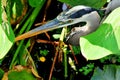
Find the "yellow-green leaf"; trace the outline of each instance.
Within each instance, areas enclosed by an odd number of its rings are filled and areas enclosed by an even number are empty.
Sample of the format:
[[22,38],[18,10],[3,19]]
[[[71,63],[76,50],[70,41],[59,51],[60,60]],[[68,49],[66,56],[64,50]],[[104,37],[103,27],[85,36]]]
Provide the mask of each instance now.
[[10,15],[9,17],[10,13],[8,13],[9,11],[9,7],[8,9],[9,5],[7,4],[9,4],[7,0],[1,0],[0,7],[0,12],[1,10],[0,15],[0,59],[2,59],[8,52],[12,46],[12,45],[14,41],[14,39],[15,37],[10,24]]
[[120,8],[118,8],[114,10],[106,19],[100,26],[96,31],[86,36],[80,38],[80,44],[82,53],[86,59],[91,60],[98,59],[106,56],[112,54],[120,54],[120,13],[119,15],[120,11]]

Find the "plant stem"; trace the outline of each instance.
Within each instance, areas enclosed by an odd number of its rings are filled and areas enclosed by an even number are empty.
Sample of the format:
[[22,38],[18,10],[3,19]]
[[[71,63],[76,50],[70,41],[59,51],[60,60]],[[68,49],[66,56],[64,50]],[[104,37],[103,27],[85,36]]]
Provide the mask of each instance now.
[[67,66],[67,46],[65,44],[63,49],[64,55],[64,77],[67,78],[68,76],[67,71],[68,73],[67,69],[68,71]]
[[[68,76],[67,71],[68,73],[67,68],[67,46],[65,44],[62,49],[64,54],[64,77],[67,78]],[[67,27],[64,27],[62,30],[60,38],[60,41],[63,41],[64,39],[64,37],[67,31],[67,28],[66,30]]]

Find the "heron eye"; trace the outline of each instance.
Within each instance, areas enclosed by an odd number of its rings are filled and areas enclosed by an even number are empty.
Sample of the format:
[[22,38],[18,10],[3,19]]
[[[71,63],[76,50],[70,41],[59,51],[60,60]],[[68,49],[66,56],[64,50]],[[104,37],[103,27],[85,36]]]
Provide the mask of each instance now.
[[74,25],[75,26],[80,26],[81,27],[86,25],[86,22],[80,22]]
[[86,22],[80,22],[80,26],[85,26],[86,24]]

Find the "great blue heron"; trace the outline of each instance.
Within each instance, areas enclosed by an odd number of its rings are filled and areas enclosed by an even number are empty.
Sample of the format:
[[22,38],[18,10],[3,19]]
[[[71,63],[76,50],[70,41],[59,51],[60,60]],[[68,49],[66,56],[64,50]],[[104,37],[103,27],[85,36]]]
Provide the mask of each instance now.
[[79,45],[79,40],[80,36],[83,36],[95,31],[99,26],[101,19],[100,15],[99,14],[99,10],[86,6],[80,5],[81,6],[76,6],[68,10],[64,11],[58,15],[55,19],[47,23],[46,24],[36,28],[17,37],[16,38],[15,40],[17,41],[23,39],[31,37],[44,32],[59,28],[62,28],[63,27],[72,25],[84,22],[86,23],[85,25],[72,28],[72,29],[69,34],[66,38],[66,42],[72,45]]
[[120,0],[112,0],[112,2],[111,0],[105,9],[105,14],[108,14],[109,13],[118,7],[120,7]]

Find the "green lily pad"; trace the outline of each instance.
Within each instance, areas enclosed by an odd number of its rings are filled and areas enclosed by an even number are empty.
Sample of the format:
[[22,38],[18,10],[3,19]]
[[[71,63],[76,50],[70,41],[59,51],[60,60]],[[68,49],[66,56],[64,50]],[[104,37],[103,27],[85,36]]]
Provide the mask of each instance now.
[[114,65],[105,65],[103,69],[103,70],[97,67],[94,72],[93,76],[92,76],[91,80],[119,80],[120,78],[119,73],[120,75],[120,66]]
[[[1,7],[0,10],[1,11],[0,14],[0,59],[2,59],[8,52],[12,46],[14,41],[15,36],[14,35],[13,31],[10,24],[10,15],[9,17],[10,13],[8,13],[9,11],[9,4],[4,2],[1,0],[0,7]],[[7,0],[3,0],[6,1],[7,3]],[[3,7],[4,5],[4,9]],[[5,6],[6,5],[8,6]]]
[[39,6],[40,4],[41,6],[41,1],[43,0],[28,0],[30,6],[35,7]]
[[11,17],[10,21],[12,25],[16,25],[17,24],[22,20],[26,13],[28,9],[28,7],[27,0],[11,0],[10,3],[10,9],[9,7],[10,11],[9,14],[10,12],[10,19]]
[[62,2],[63,2],[72,6],[80,5],[84,5],[89,6],[96,8],[100,8],[108,1],[106,0],[58,0]]
[[82,53],[87,60],[92,60],[99,59],[108,55],[113,54],[120,54],[120,13],[119,15],[120,11],[120,8],[118,8],[114,10],[105,20],[96,31],[86,36],[80,38],[80,44]]
[[[14,41],[14,37],[15,39],[12,29],[9,27],[11,26],[5,26],[6,25],[2,26],[0,23],[0,59],[1,59],[7,54],[9,50],[12,46]],[[4,27],[6,28],[4,30],[3,26]]]
[[8,76],[9,80],[38,80],[31,74],[33,73],[31,73],[26,70],[22,70],[22,71],[17,72],[19,71],[13,71],[8,74]]

